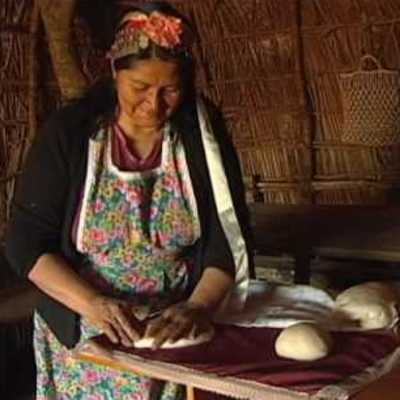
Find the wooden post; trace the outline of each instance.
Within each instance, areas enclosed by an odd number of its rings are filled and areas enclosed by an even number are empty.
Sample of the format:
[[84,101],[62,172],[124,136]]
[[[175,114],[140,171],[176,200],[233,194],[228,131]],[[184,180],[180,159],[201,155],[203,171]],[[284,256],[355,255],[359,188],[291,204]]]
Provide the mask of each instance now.
[[48,38],[50,52],[55,73],[61,92],[64,101],[81,97],[85,91],[88,85],[87,79],[85,77],[80,68],[75,51],[72,46],[72,25],[75,12],[76,0],[37,0]]

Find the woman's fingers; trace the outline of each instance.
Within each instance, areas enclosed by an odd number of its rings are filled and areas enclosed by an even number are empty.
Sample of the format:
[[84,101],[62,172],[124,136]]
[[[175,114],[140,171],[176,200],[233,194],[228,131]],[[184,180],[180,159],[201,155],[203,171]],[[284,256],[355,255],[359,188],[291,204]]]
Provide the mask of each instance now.
[[[120,311],[117,315],[118,320],[125,332],[132,341],[140,339],[140,333],[135,329],[141,327],[137,326],[136,327],[133,325],[133,321],[129,319],[126,315],[126,312],[127,308],[125,307],[124,309],[120,310]],[[132,319],[134,319],[134,316],[132,316]]]
[[154,338],[154,344],[153,348],[158,348],[167,341],[171,341],[173,342],[186,335],[190,331],[193,326],[193,322],[191,319],[179,314],[166,313],[161,317],[149,322],[146,331],[145,336]]
[[132,343],[136,340],[138,340],[140,337],[139,333],[135,330],[131,323],[123,312],[122,311],[116,314],[116,319],[118,322],[124,333]]
[[119,338],[119,340],[124,346],[129,347],[133,345],[133,343],[132,341],[125,332],[117,318],[114,318],[111,323],[114,330],[116,331]]
[[194,336],[194,332],[201,330],[201,326],[204,319],[204,311],[187,303],[182,303],[172,306],[163,312],[162,316],[153,319],[148,322],[143,336],[142,326],[135,323],[135,320],[131,321],[127,314],[130,309],[128,303],[116,299],[104,298],[103,308],[100,313],[103,324],[107,327],[102,331],[115,343],[121,343],[125,346],[129,347],[142,336],[154,338],[154,344],[153,348],[158,348],[167,341],[175,342],[176,340],[189,335]]
[[134,341],[140,338],[139,334],[132,325],[125,313],[129,309],[128,305],[122,302],[111,304],[110,311],[110,322],[117,333],[123,345],[129,347],[133,345]]
[[163,317],[157,317],[147,323],[147,324],[144,336],[147,337],[155,337],[159,332],[163,330],[165,326],[169,323],[169,320]]
[[119,339],[117,335],[111,326],[107,324],[105,324],[100,327],[100,328],[103,333],[108,337],[111,342],[117,344],[119,343]]
[[186,323],[178,325],[175,326],[175,329],[172,329],[171,333],[168,339],[169,340],[173,342],[174,342],[182,338],[182,337],[186,337],[193,328],[192,324],[190,322],[186,322]]
[[121,343],[125,346],[129,347],[133,345],[134,341],[140,338],[139,323],[135,325],[134,317],[132,316],[133,322],[128,317],[128,313],[130,313],[130,304],[120,300],[104,296],[100,296],[93,302],[91,315],[88,315],[88,319],[102,330],[113,343]]
[[162,344],[167,341],[170,340],[172,335],[177,327],[177,326],[172,323],[173,322],[168,322],[165,326],[154,335],[154,343],[152,347],[154,349],[160,348]]

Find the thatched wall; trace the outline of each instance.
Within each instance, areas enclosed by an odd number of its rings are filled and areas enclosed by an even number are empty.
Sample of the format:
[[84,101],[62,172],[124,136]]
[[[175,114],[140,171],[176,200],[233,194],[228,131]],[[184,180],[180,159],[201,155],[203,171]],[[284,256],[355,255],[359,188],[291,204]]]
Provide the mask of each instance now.
[[313,197],[315,202],[327,204],[338,203],[387,203],[390,189],[398,185],[400,174],[400,150],[398,145],[377,147],[347,144],[342,141],[343,127],[343,104],[340,94],[338,74],[356,70],[359,66],[360,58],[365,54],[371,54],[379,60],[384,68],[400,70],[400,1],[394,0],[357,1],[353,0],[310,0],[304,2],[303,13],[302,33],[304,48],[305,77],[307,82],[307,91],[311,100],[311,110],[315,124],[313,131]]
[[[363,54],[372,54],[388,69],[400,70],[400,0],[172,0],[174,4],[193,20],[198,30],[199,38],[195,51],[198,62],[200,88],[222,107],[239,153],[249,192],[266,202],[281,203],[366,204],[384,204],[388,202],[388,193],[395,191],[400,173],[400,145],[371,146],[343,142],[344,107],[339,86],[339,74],[356,70]],[[0,222],[7,219],[16,177],[21,170],[26,152],[43,118],[62,101],[52,68],[45,35],[33,0],[0,0]],[[91,38],[85,18],[77,17],[74,24],[75,42],[84,73],[90,82],[105,71],[101,59],[102,52]],[[102,1],[79,0],[88,4]]]
[[29,97],[33,96],[30,86],[31,80],[30,67],[30,55],[32,51],[32,39],[34,35],[31,31],[31,26],[30,22],[33,16],[33,7],[30,1],[17,2],[13,1],[2,1],[0,8],[0,132],[0,221],[3,222],[0,227],[0,236],[3,232],[10,202],[14,191],[15,176],[21,169],[29,138],[32,133],[30,129],[30,122],[31,118]]

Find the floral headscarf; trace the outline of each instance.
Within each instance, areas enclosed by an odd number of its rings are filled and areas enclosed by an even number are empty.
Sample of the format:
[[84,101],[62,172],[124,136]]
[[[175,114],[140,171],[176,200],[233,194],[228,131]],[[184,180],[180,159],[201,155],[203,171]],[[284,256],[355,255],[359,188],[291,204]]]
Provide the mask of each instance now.
[[117,32],[115,40],[110,50],[107,55],[108,59],[114,60],[129,55],[138,54],[142,51],[147,49],[152,42],[160,47],[176,52],[184,52],[188,51],[188,36],[183,21],[179,18],[164,14],[158,11],[154,11],[148,15],[144,13],[135,11],[127,13],[122,20],[120,25],[121,29]]

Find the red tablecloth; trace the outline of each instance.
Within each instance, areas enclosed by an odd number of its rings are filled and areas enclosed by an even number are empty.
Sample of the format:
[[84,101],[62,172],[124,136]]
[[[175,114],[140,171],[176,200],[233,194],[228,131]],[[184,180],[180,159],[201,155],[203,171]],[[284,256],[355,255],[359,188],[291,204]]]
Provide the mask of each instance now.
[[149,360],[155,360],[185,367],[194,370],[216,375],[220,377],[229,377],[256,382],[262,385],[266,385],[285,388],[293,391],[314,394],[326,386],[339,384],[352,376],[362,373],[369,367],[378,365],[380,361],[393,354],[399,345],[398,339],[393,335],[386,333],[333,333],[334,347],[330,355],[323,359],[311,362],[299,362],[278,357],[274,350],[274,343],[281,330],[270,328],[248,328],[224,325],[219,325],[216,329],[216,335],[212,341],[196,346],[177,349],[160,350],[138,349],[129,349],[112,345],[103,335],[95,339],[102,346],[128,354],[133,354]]

